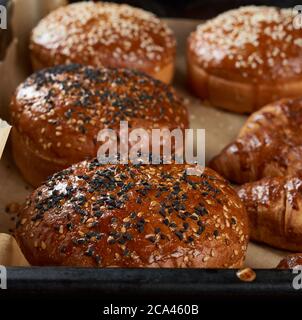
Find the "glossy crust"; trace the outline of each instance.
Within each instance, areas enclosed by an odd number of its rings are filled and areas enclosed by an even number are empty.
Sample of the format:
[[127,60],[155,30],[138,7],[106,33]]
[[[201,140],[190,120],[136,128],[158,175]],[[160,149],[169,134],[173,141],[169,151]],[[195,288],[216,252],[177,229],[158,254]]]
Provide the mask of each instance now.
[[250,236],[252,240],[262,242],[278,248],[293,251],[302,251],[302,180],[298,177],[276,177],[272,178],[265,178],[258,181],[242,185],[238,190],[238,194],[244,204],[249,217]]
[[128,121],[129,130],[136,128],[150,129],[155,128],[181,129],[188,128],[188,115],[182,99],[178,97],[173,88],[142,73],[125,69],[98,69],[76,65],[68,65],[55,67],[43,70],[34,74],[18,87],[11,103],[11,110],[13,126],[13,151],[15,160],[26,180],[36,187],[50,175],[84,159],[95,157],[100,144],[97,140],[98,132],[102,129],[107,128],[119,130],[120,121]]
[[240,267],[244,260],[248,239],[248,229],[246,212],[236,193],[225,180],[210,169],[206,168],[202,176],[186,176],[186,169],[190,165],[101,165],[94,160],[89,162],[85,161],[55,175],[30,195],[21,213],[16,232],[16,238],[25,256],[32,265],[54,265],[96,267],[182,267],[206,268]]
[[239,184],[258,180],[264,177],[270,177],[290,175],[301,175],[302,171],[302,137],[301,133],[302,123],[302,99],[285,99],[267,106],[250,116],[241,130],[236,140],[227,146],[211,161],[210,166],[224,177],[231,181]]
[[39,23],[32,33],[30,47],[33,66],[35,70],[56,65],[70,63],[78,63],[100,67],[115,67],[129,68],[143,71],[158,79],[168,83],[172,81],[174,70],[174,61],[176,49],[176,42],[172,31],[161,21],[151,13],[125,5],[106,3],[81,2],[62,7],[52,12]]
[[293,28],[294,16],[291,9],[280,9],[272,7],[264,7],[248,6],[226,12],[211,20],[198,26],[197,30],[189,36],[187,49],[188,77],[190,86],[197,96],[208,100],[214,105],[233,111],[241,113],[250,113],[273,101],[286,97],[299,97],[302,89],[302,28]]
[[293,269],[298,266],[302,266],[302,253],[297,253],[295,254],[289,255],[285,257],[285,258],[280,261],[277,267],[279,269]]

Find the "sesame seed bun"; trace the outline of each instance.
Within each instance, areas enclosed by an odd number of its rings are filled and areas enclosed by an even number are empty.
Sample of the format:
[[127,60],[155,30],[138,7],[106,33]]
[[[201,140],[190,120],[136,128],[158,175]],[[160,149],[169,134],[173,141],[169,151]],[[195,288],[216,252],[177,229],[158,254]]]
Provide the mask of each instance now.
[[99,67],[109,67],[128,68],[143,71],[156,78],[166,83],[170,83],[173,77],[176,41],[173,34],[166,24],[151,13],[125,5],[106,3],[82,2],[59,8],[40,21],[32,33],[30,44],[32,63],[35,70],[66,63],[77,63]]
[[191,165],[101,165],[95,160],[79,163],[55,175],[30,195],[20,215],[16,231],[16,238],[26,258],[32,265],[47,266],[51,265],[64,266],[99,267],[174,267],[212,268],[241,267],[245,256],[248,240],[248,230],[247,219],[244,207],[235,192],[226,181],[213,171],[206,168],[202,176],[187,176],[186,169]]
[[212,105],[240,113],[250,113],[266,104],[284,97],[296,97],[301,95],[302,85],[302,28],[294,29],[292,9],[281,9],[273,7],[264,7],[248,6],[226,12],[200,26],[189,36],[187,50],[188,78],[191,89],[196,95],[204,99],[208,99]]
[[90,67],[72,64],[54,67],[40,71],[34,74],[18,87],[12,99],[11,109],[13,128],[12,135],[14,159],[16,163],[26,180],[34,186],[38,186],[50,175],[82,160],[96,157],[100,144],[97,140],[97,135],[101,129],[108,128],[119,131],[120,121],[128,121],[129,130],[136,128],[151,129],[156,128],[160,129],[165,128],[172,130],[177,128],[184,129],[189,127],[187,110],[181,98],[177,96],[173,88],[141,72],[124,69],[97,69]]

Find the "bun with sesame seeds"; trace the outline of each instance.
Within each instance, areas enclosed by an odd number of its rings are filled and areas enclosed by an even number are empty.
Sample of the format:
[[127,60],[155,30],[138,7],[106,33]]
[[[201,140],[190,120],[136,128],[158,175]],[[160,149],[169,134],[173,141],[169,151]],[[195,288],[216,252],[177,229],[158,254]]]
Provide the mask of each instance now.
[[96,157],[100,142],[96,141],[100,129],[108,128],[119,131],[121,121],[128,121],[129,130],[136,128],[151,129],[156,128],[160,129],[165,128],[172,130],[178,128],[183,130],[189,126],[187,110],[181,98],[177,96],[173,88],[141,72],[124,69],[98,69],[91,67],[73,64],[69,65],[58,66],[43,70],[34,74],[18,87],[12,99],[11,106],[13,154],[16,164],[27,181],[34,186],[38,186],[50,175],[82,160]]
[[271,102],[286,97],[297,97],[301,95],[302,85],[302,28],[294,28],[292,9],[281,9],[273,7],[264,7],[248,6],[226,12],[211,20],[198,26],[197,30],[189,36],[187,49],[188,79],[191,88],[198,97],[209,100],[212,105],[240,113],[250,113]]
[[26,258],[32,265],[47,266],[51,265],[64,266],[99,267],[154,267],[233,268],[241,267],[244,260],[248,241],[248,229],[246,212],[236,193],[227,182],[211,169],[205,168],[203,174],[198,176],[188,176],[185,170],[193,165],[174,164],[147,165],[143,164],[115,165],[102,165],[96,160],[82,162],[52,176],[49,180],[30,195],[20,214],[16,230],[16,238]]
[[99,67],[129,68],[142,71],[166,83],[170,83],[173,77],[176,46],[175,37],[167,25],[151,13],[127,5],[101,2],[96,3],[90,2],[81,2],[62,7],[52,12],[39,23],[33,30],[30,43],[30,49],[33,68],[37,70],[56,65],[70,63],[77,63]]

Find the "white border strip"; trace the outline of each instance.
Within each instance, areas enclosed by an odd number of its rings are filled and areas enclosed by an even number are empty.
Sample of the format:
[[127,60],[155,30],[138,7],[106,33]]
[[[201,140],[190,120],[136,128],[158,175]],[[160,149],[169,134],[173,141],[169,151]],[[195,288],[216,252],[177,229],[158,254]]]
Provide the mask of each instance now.
[[1,159],[3,151],[7,141],[11,128],[11,127],[7,122],[0,119],[0,159]]

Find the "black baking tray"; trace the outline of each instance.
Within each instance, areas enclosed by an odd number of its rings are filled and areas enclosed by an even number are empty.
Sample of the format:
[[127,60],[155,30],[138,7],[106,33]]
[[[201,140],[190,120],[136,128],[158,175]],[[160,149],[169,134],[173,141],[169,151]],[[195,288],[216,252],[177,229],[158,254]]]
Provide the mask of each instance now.
[[[33,298],[37,299],[50,298],[65,299],[63,298],[84,299],[107,301],[121,299],[126,300],[135,297],[137,302],[143,299],[161,299],[167,301],[183,301],[187,299],[191,301],[199,301],[223,299],[228,300],[232,299],[250,301],[251,297],[260,300],[269,299],[287,301],[291,301],[302,298],[302,289],[298,290],[293,289],[292,285],[293,279],[296,275],[290,270],[264,269],[256,270],[257,277],[255,281],[249,283],[243,282],[236,277],[236,270],[224,269],[121,269],[66,268],[62,267],[8,267],[7,272],[7,290],[0,290],[0,300],[7,299],[15,300],[20,299],[25,300]],[[220,8],[221,4],[225,8],[226,3],[231,7],[256,2],[254,1],[225,1],[211,0],[211,8]],[[5,46],[11,39],[11,34],[6,30],[5,35]],[[192,2],[196,5],[197,1],[185,1],[187,8]],[[7,4],[7,0],[0,0],[1,5]],[[200,6],[208,1],[199,1]],[[177,6],[181,5],[181,1],[177,1]],[[173,16],[179,16],[179,13],[171,14]],[[292,1],[287,1],[288,6]],[[148,6],[152,2],[148,0]]]
[[46,297],[67,298],[84,298],[105,299],[109,297],[122,298],[136,297],[140,299],[151,299],[155,297],[172,301],[183,300],[187,298],[199,300],[224,299],[246,299],[255,298],[262,299],[266,297],[272,299],[289,299],[302,298],[302,290],[296,290],[291,286],[295,275],[291,270],[278,270],[260,269],[256,270],[256,280],[252,282],[242,282],[236,275],[236,270],[228,269],[122,269],[118,268],[106,269],[53,267],[15,267],[7,269],[7,290],[0,290],[0,298],[11,298],[15,299],[19,297],[26,298],[36,297],[41,298]]

